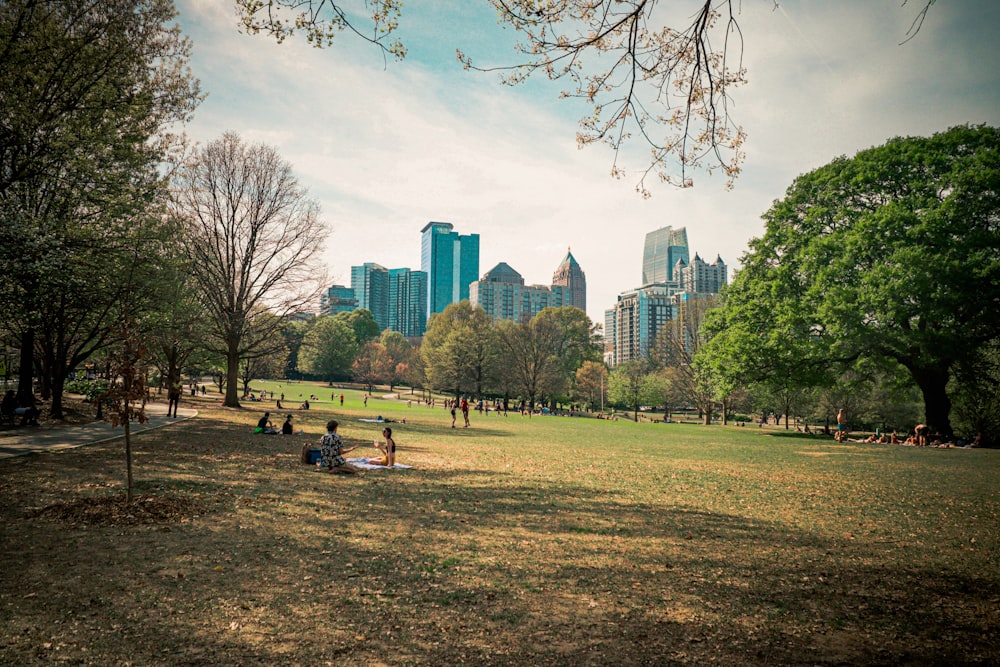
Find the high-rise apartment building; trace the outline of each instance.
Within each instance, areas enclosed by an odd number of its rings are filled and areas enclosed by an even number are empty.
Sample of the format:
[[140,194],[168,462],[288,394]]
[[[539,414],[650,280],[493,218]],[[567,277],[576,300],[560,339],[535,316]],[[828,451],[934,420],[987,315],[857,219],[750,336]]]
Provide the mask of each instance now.
[[677,277],[672,273],[675,266],[681,259],[685,265],[689,260],[689,253],[686,229],[682,227],[675,230],[671,226],[667,226],[648,233],[645,239],[642,270],[642,285],[659,284],[676,281]]
[[480,307],[495,320],[506,319],[522,322],[527,322],[545,308],[569,305],[570,292],[568,288],[561,286],[526,285],[521,275],[506,263],[501,262],[485,274],[481,279],[470,284],[470,301],[472,305]]
[[321,295],[321,314],[335,315],[341,312],[348,312],[357,308],[358,304],[352,288],[340,285],[331,285],[325,293]]
[[352,285],[357,301],[357,308],[368,308],[381,330],[389,329],[400,332],[407,337],[418,337],[424,334],[426,322],[427,277],[423,271],[412,271],[408,268],[388,269],[376,263],[367,263],[351,268]]
[[[605,333],[607,346],[606,357],[610,366],[615,367],[630,360],[645,357],[660,330],[665,327],[675,314],[677,288],[670,284],[652,284],[622,293],[618,297],[615,307],[606,313]],[[608,332],[608,319],[613,319],[613,324]],[[609,332],[613,337],[610,341],[607,337]]]
[[586,280],[584,272],[569,250],[566,255],[555,271],[552,281],[553,288],[557,286],[565,287],[569,293],[569,301],[566,305],[574,306],[586,312]]
[[609,366],[614,367],[629,360],[646,356],[657,335],[673,319],[684,316],[692,303],[711,303],[710,295],[717,294],[727,282],[727,267],[719,256],[713,264],[705,263],[698,254],[690,262],[686,228],[674,229],[668,226],[646,234],[643,257],[642,287],[621,293],[614,307],[605,311],[605,359]]
[[452,223],[430,222],[422,229],[421,254],[421,270],[428,275],[428,284],[427,316],[440,312],[449,304],[469,298],[469,285],[479,278],[479,234],[461,235],[454,231]]
[[727,284],[727,267],[719,255],[712,264],[705,263],[697,253],[689,265],[682,260],[678,260],[674,269],[674,276],[681,288],[689,292],[705,294],[716,294],[720,292],[723,286]]

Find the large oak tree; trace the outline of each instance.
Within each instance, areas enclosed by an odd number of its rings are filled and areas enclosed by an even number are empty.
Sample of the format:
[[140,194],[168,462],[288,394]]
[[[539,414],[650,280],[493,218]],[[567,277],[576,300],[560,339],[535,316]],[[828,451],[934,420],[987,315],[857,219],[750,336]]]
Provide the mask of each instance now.
[[928,137],[898,138],[849,158],[844,157],[799,178],[765,215],[766,234],[752,243],[714,325],[719,332],[708,346],[729,359],[733,371],[765,377],[769,362],[781,373],[797,375],[799,381],[820,381],[829,368],[848,367],[862,360],[905,368],[922,393],[927,423],[937,432],[951,434],[949,381],[955,367],[976,358],[983,347],[1000,339],[1000,129],[962,126]]

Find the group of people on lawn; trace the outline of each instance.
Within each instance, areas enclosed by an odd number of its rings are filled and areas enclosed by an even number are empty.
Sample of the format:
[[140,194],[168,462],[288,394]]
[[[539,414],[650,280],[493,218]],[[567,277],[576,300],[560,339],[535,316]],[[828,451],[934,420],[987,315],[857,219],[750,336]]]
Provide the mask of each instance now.
[[839,442],[849,442],[873,444],[894,444],[924,447],[961,447],[965,446],[976,447],[982,446],[982,434],[978,433],[971,441],[965,443],[960,439],[957,444],[948,441],[945,437],[938,434],[932,434],[929,426],[925,424],[917,424],[914,429],[913,434],[906,437],[899,436],[895,430],[889,435],[876,433],[865,438],[849,438],[845,409],[838,410],[837,419],[837,431],[834,438]]
[[[345,447],[341,438],[337,433],[339,422],[331,419],[327,424],[327,433],[322,436],[320,444],[321,460],[320,466],[330,473],[352,474],[356,473],[358,469],[347,462],[343,455],[357,448],[358,446]],[[389,426],[382,429],[383,442],[375,441],[373,446],[380,451],[381,456],[367,459],[365,463],[387,467],[392,467],[395,463],[396,445],[392,437],[392,430]],[[293,435],[295,431],[292,423],[293,415],[288,414],[279,433],[270,420],[270,412],[265,412],[254,430],[254,434],[274,434]],[[298,434],[305,433],[299,429]]]

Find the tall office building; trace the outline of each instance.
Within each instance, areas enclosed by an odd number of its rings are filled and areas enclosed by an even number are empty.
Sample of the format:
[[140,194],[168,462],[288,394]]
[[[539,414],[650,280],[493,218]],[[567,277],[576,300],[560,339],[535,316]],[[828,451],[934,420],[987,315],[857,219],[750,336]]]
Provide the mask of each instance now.
[[400,332],[407,337],[418,337],[424,334],[426,323],[427,278],[423,271],[412,271],[408,268],[388,269],[372,262],[351,268],[352,286],[359,308],[365,308],[370,311],[381,330],[389,329]]
[[689,260],[688,244],[686,231],[684,227],[674,230],[670,225],[647,234],[645,239],[642,272],[642,285],[661,284],[675,281],[678,279],[673,272],[675,266],[681,259],[685,265]]
[[552,285],[565,287],[569,293],[569,301],[566,305],[574,306],[586,312],[586,280],[584,272],[568,249],[567,254],[557,268],[553,276]]
[[340,285],[331,285],[325,293],[321,295],[321,314],[335,315],[341,312],[348,312],[357,308],[358,304],[352,288]]
[[449,304],[469,298],[469,285],[479,278],[479,234],[459,235],[451,223],[437,222],[430,222],[422,229],[421,258],[421,270],[428,275],[428,288],[427,317],[440,312]]
[[378,264],[369,262],[359,266],[351,266],[351,283],[359,308],[368,309],[372,314],[376,322],[382,330],[389,326],[388,307],[388,294],[389,286],[388,269]]
[[401,333],[408,338],[422,337],[425,332],[427,319],[427,274],[422,271],[412,271],[408,268],[389,269],[388,276],[388,328]]

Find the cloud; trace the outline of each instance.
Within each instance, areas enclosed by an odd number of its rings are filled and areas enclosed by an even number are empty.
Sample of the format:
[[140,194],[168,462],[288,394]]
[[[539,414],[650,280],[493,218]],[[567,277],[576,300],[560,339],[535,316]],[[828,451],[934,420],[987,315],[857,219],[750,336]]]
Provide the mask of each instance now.
[[412,58],[386,64],[377,49],[346,36],[330,49],[316,50],[294,39],[278,46],[269,37],[239,35],[231,5],[180,0],[182,24],[195,43],[193,67],[209,94],[188,133],[200,141],[212,140],[228,129],[277,147],[320,203],[333,232],[326,254],[331,275],[347,283],[351,266],[372,260],[387,266],[419,268],[420,230],[430,219],[453,222],[459,232],[481,235],[480,273],[505,260],[531,283],[546,283],[569,246],[587,274],[589,315],[598,322],[619,294],[640,282],[642,245],[646,232],[667,225],[687,227],[693,252],[736,265],[750,238],[762,234],[761,215],[797,175],[898,134],[926,134],[962,122],[999,121],[997,53],[986,26],[990,18],[961,3],[936,3],[917,40],[898,46],[912,17],[911,9],[866,2],[826,4],[782,2],[777,13],[770,2],[744,3],[740,16],[750,83],[734,93],[734,114],[749,131],[745,171],[733,192],[724,191],[722,177],[695,174],[695,189],[658,188],[648,201],[633,192],[641,161],[625,161],[631,172],[622,181],[609,178],[613,154],[603,146],[576,148],[575,107],[555,101],[561,86],[543,80],[518,89],[499,86],[494,75],[464,72],[454,63],[454,49],[470,20],[485,53],[511,40],[507,33],[491,37],[492,20],[481,11],[455,12],[452,4],[433,3],[403,7]]

